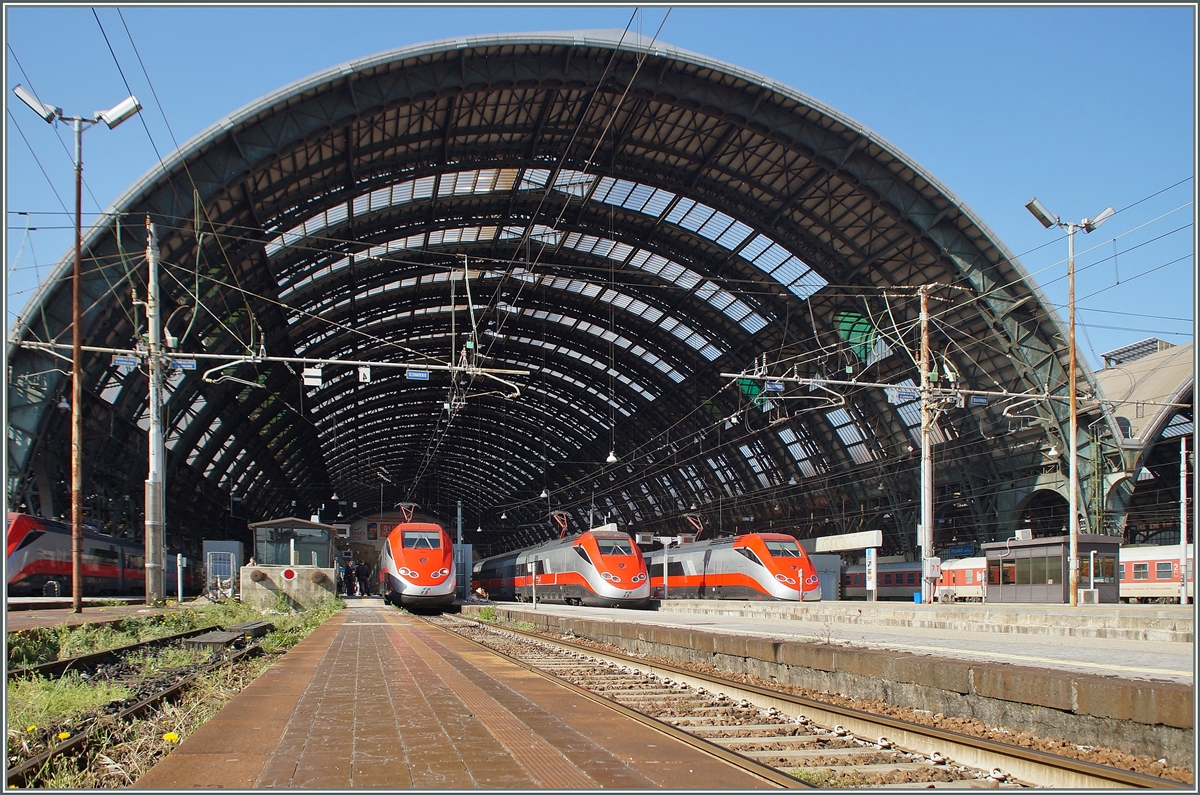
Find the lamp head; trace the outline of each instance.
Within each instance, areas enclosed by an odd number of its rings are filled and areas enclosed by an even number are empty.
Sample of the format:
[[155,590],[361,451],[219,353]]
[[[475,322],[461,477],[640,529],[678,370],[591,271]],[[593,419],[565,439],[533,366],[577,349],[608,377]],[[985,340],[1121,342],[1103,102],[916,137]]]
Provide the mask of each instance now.
[[103,121],[109,128],[113,129],[142,109],[140,102],[135,97],[131,95],[114,107],[106,111],[96,111],[95,116],[96,120]]
[[541,498],[548,498],[549,496],[548,492],[544,489],[543,489],[539,496]]
[[13,92],[28,106],[48,123],[52,123],[56,115],[61,114],[61,109],[43,103],[31,92],[20,84],[14,87]]
[[609,452],[609,454],[606,459],[606,463],[616,463],[618,459],[615,454],[615,450]]
[[1030,200],[1025,206],[1044,227],[1049,228],[1058,224],[1060,220],[1058,216],[1052,213],[1043,206],[1035,197]]
[[1113,207],[1109,206],[1094,218],[1090,219],[1084,219],[1083,226],[1085,232],[1089,233],[1094,230],[1110,217],[1116,213]]

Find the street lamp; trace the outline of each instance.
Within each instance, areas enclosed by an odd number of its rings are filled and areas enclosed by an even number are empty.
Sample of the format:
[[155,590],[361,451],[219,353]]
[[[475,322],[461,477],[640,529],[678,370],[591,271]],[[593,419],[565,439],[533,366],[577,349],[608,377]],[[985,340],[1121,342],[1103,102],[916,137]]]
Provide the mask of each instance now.
[[1036,198],[1032,198],[1025,206],[1045,228],[1058,227],[1067,229],[1069,245],[1068,272],[1069,286],[1069,377],[1068,394],[1070,403],[1069,438],[1069,519],[1070,523],[1069,552],[1069,605],[1078,606],[1078,541],[1079,527],[1078,504],[1076,362],[1075,327],[1074,233],[1081,228],[1086,233],[1090,233],[1116,212],[1110,205],[1092,219],[1085,218],[1079,223],[1065,222],[1045,208]]
[[[141,110],[141,105],[134,96],[130,96],[109,110],[95,112],[90,120],[80,116],[67,117],[60,108],[43,103],[30,91],[19,84],[12,89],[17,97],[48,123],[53,123],[55,119],[71,122],[74,132],[75,215],[75,238],[72,295],[72,327],[73,341],[72,356],[71,447],[72,575],[72,613],[82,612],[82,577],[81,564],[83,543],[82,530],[82,383],[81,369],[82,347],[80,291],[82,238],[81,231],[82,177],[82,134],[85,126],[103,121],[111,130]],[[151,598],[148,588],[147,597]]]

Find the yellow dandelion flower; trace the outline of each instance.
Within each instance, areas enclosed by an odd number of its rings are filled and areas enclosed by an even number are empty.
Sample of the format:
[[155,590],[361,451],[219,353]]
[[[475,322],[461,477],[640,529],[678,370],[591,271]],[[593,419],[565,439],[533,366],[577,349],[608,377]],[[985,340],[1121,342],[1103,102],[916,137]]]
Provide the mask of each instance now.
[[27,732],[32,732],[37,730],[37,726],[35,725],[28,725],[26,729]]
[[174,732],[168,732],[163,735],[164,740],[171,743],[175,743],[179,741],[179,735]]
[[68,732],[64,731],[58,734],[58,739],[63,740],[69,739],[72,735]]

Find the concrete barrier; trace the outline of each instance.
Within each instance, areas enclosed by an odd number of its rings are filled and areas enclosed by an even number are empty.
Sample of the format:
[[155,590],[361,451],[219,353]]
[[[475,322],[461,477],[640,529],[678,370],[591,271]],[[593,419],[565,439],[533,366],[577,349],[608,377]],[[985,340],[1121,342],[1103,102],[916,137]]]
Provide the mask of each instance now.
[[243,566],[240,570],[241,599],[245,603],[253,606],[260,610],[284,606],[293,610],[305,610],[337,595],[336,584],[336,570],[309,566]]
[[[829,693],[842,693],[955,717],[978,719],[993,727],[1158,758],[1191,768],[1194,764],[1193,687],[1177,683],[1119,679],[1095,675],[919,655],[888,650],[849,648],[827,643],[754,638],[728,633],[673,628],[626,621],[580,619],[525,609],[495,606],[499,621],[525,622],[543,630],[611,644],[629,653],[653,656],[671,661],[710,664],[720,670],[753,675],[768,683],[772,681]],[[481,607],[463,604],[462,615],[475,616]]]
[[960,604],[916,605],[904,602],[851,602],[790,603],[778,602],[716,602],[712,600],[667,600],[658,606],[658,612],[697,615],[723,615],[747,618],[813,622],[818,624],[861,625],[876,627],[894,626],[979,632],[1097,638],[1105,639],[1192,643],[1194,638],[1194,612],[1190,606],[1134,606],[1088,605],[1075,608],[1038,605],[964,603]]

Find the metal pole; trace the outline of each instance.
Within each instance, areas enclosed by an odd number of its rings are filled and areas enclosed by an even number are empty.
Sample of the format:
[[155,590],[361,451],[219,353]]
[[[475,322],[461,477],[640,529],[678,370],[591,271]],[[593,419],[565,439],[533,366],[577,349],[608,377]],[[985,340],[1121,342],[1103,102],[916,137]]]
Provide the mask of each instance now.
[[1180,493],[1180,567],[1181,589],[1180,596],[1181,604],[1188,604],[1187,585],[1187,541],[1188,533],[1187,500],[1188,479],[1187,472],[1188,461],[1187,436],[1181,436]]
[[1078,606],[1078,545],[1079,523],[1078,509],[1077,424],[1075,323],[1075,294],[1074,249],[1073,237],[1077,227],[1073,224],[1068,224],[1069,256],[1068,268],[1069,288],[1069,375],[1068,396],[1070,408],[1069,421],[1069,517],[1070,524],[1069,551],[1069,604],[1073,607]]
[[920,369],[921,429],[921,530],[919,541],[921,552],[921,585],[922,603],[930,603],[930,585],[925,575],[933,541],[934,501],[931,428],[932,422],[932,408],[930,404],[930,361],[928,295],[928,287],[923,285],[920,289],[920,316],[921,336]]
[[82,343],[81,316],[81,267],[82,251],[81,232],[82,148],[83,119],[77,116],[73,120],[75,155],[75,243],[72,291],[72,389],[71,412],[71,505],[72,527],[72,613],[82,613],[82,565],[83,543],[82,488]]
[[462,501],[458,499],[457,504],[457,544],[461,546],[463,542],[462,533],[463,522],[462,511]]
[[663,594],[662,599],[665,601],[668,597],[668,562],[670,541],[665,539],[664,541],[663,572],[664,578],[663,589]]
[[165,554],[164,505],[165,495],[164,486],[165,452],[161,411],[163,400],[163,379],[160,352],[162,333],[159,300],[158,265],[158,248],[155,228],[147,216],[147,258],[149,271],[147,305],[148,324],[149,416],[149,459],[148,476],[145,486],[145,535],[146,603],[153,604],[163,601],[165,597],[163,568]]
[[183,571],[184,561],[183,553],[177,553],[176,560],[178,603],[182,604],[184,600]]

